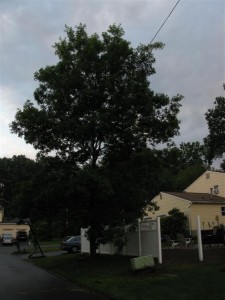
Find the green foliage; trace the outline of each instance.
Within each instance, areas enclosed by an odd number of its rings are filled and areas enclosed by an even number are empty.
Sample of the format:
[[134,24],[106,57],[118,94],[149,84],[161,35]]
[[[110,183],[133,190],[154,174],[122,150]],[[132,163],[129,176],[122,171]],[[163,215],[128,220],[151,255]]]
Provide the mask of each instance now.
[[147,149],[139,153],[134,154],[129,161],[118,164],[111,165],[108,169],[108,174],[115,193],[115,197],[118,202],[118,210],[116,214],[126,224],[131,224],[135,220],[143,216],[146,206],[152,206],[150,201],[160,190],[161,181],[160,180],[161,171],[160,162],[156,155],[155,151]]
[[[75,165],[82,168],[77,179],[72,170],[69,175],[68,184],[65,180],[65,176],[58,173],[44,174],[40,178],[43,188],[39,190],[35,201],[36,211],[50,219],[53,206],[57,214],[61,207],[60,201],[74,212],[79,212],[78,222],[82,225],[90,226],[89,235],[92,251],[105,233],[104,227],[107,223],[116,227],[124,221],[124,216],[131,221],[144,213],[143,204],[147,204],[146,179],[144,175],[148,173],[143,166],[139,169],[136,156],[150,145],[154,146],[158,144],[170,141],[179,131],[179,121],[177,117],[180,107],[182,96],[178,95],[171,98],[163,94],[155,94],[150,88],[149,77],[155,73],[153,65],[155,61],[153,51],[164,46],[160,43],[141,45],[134,49],[128,41],[124,39],[124,31],[121,26],[112,25],[100,37],[97,33],[88,36],[85,25],[80,24],[76,29],[66,26],[65,31],[66,37],[61,39],[54,45],[55,53],[59,61],[54,65],[43,68],[36,72],[33,78],[40,83],[34,94],[35,104],[28,100],[21,109],[17,111],[15,119],[11,124],[11,131],[19,136],[39,150],[39,155],[48,155],[54,153],[60,160],[69,162],[71,170]],[[115,176],[123,168],[127,170],[127,174],[122,170],[119,183]],[[135,173],[134,169],[145,172],[141,175]],[[56,179],[50,182],[47,177]]]
[[47,221],[43,220],[41,221],[36,222],[35,227],[35,233],[38,240],[45,241],[51,240],[52,236],[51,238],[51,231],[49,229],[49,223]]
[[205,147],[198,142],[196,142],[198,141],[190,143],[190,142],[180,144],[180,149],[182,153],[182,156],[181,163],[183,167],[183,169],[187,167],[187,166],[198,165],[206,166],[206,151]]
[[175,239],[177,238],[177,234],[180,233],[185,234],[187,227],[187,222],[188,220],[184,213],[180,212],[180,210],[176,208],[174,208],[168,212],[168,216],[165,217],[161,219],[161,228],[162,236],[165,235],[170,235],[171,238]]
[[225,173],[225,159],[224,159],[221,164],[220,167],[221,165],[221,171],[222,169]]
[[110,26],[107,32],[102,33],[102,39],[96,34],[88,36],[84,25],[79,25],[75,31],[67,25],[65,31],[67,36],[54,45],[55,53],[60,61],[55,65],[40,69],[35,75],[35,80],[39,81],[39,85],[34,94],[37,106],[29,101],[25,103],[23,110],[18,110],[15,120],[11,125],[12,132],[24,137],[27,142],[32,144],[43,153],[48,153],[53,150],[61,157],[69,157],[82,164],[87,162],[95,166],[97,161],[104,157],[114,157],[115,153],[120,156],[128,158],[137,149],[145,148],[147,143],[154,144],[167,141],[178,133],[179,125],[176,115],[179,111],[181,96],[169,97],[162,94],[154,94],[149,87],[149,76],[155,73],[153,66],[155,59],[152,50],[162,48],[162,44],[140,45],[136,49],[131,47],[129,42],[123,39],[124,31],[120,26]]
[[222,157],[224,155],[225,151],[225,98],[221,96],[222,97],[217,97],[214,102],[214,108],[209,109],[205,114],[207,123],[208,123],[209,134],[204,140],[204,142],[207,148],[208,152],[207,154],[208,156],[209,163],[211,163],[214,158]]
[[181,143],[179,148],[173,144],[167,146],[168,147],[161,150],[156,153],[161,163],[161,175],[160,180],[161,186],[161,190],[170,191],[182,191],[204,172],[207,168],[206,163],[206,148],[198,142],[186,143]]
[[[71,163],[54,157],[41,157],[35,162],[25,158],[15,157],[11,159],[0,159],[1,174],[5,184],[4,189],[8,188],[7,182],[14,182],[10,200],[10,206],[4,203],[6,216],[10,218],[17,217],[23,218],[30,217],[35,224],[48,221],[48,231],[46,239],[51,236],[56,237],[79,233],[79,227],[88,227],[93,214],[95,215],[96,233],[96,244],[116,240],[120,243],[123,239],[119,228],[132,223],[136,218],[142,216],[146,205],[151,209],[152,205],[150,201],[161,190],[167,190],[177,187],[181,189],[187,186],[196,178],[204,171],[194,165],[181,170],[174,171],[177,160],[174,159],[174,168],[171,160],[166,156],[162,158],[156,150],[147,149],[132,156],[130,160],[114,164],[105,161],[102,166],[94,169],[87,167],[80,170],[75,166],[71,169]],[[94,193],[96,195],[95,199],[90,196]],[[89,208],[95,205],[95,210]]]
[[204,167],[206,167],[206,151],[205,147],[198,142],[196,142],[198,141],[190,143],[190,142],[185,143],[181,143],[179,147],[178,147],[173,144],[167,146],[169,147],[163,149],[163,150],[159,151],[159,155],[162,159],[163,160],[165,165],[170,168],[172,172],[176,174],[177,173],[181,170],[183,170],[190,166],[200,165]]
[[206,171],[206,167],[203,165],[199,163],[199,164],[190,165],[190,166],[187,165],[185,169],[182,169],[175,175],[173,183],[173,191],[182,191],[186,188],[192,183],[201,175]]
[[20,193],[20,189],[29,189],[30,185],[30,181],[32,177],[36,170],[36,162],[32,160],[27,158],[23,154],[18,156],[14,156],[11,158],[0,158],[0,182],[2,187],[1,190],[1,203],[4,207],[6,215],[9,219],[14,218],[17,214],[17,209],[20,209],[15,204]]

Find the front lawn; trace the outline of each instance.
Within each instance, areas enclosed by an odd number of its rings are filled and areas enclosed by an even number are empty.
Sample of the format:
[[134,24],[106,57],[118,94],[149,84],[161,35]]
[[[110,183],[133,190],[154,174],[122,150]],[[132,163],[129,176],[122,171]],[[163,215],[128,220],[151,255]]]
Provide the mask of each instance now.
[[225,290],[224,286],[225,278],[225,256],[224,261],[216,263],[203,263],[169,264],[158,266],[155,272],[145,272],[134,275],[131,270],[130,263],[130,257],[120,256],[99,255],[93,258],[83,254],[66,254],[58,256],[36,259],[31,262],[49,271],[64,277],[88,289],[107,295],[112,299],[125,300],[159,300],[163,299],[172,300],[193,300],[197,299],[212,300],[216,299],[219,300],[225,299]]

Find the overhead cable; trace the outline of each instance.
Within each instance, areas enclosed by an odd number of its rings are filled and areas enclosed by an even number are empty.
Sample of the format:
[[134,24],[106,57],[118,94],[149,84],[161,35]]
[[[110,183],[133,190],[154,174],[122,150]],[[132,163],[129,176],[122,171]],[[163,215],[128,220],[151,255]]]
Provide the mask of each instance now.
[[157,32],[153,38],[150,43],[151,44],[162,28],[166,22],[169,18],[172,13],[178,4],[181,0],[178,0],[177,2],[167,17]]

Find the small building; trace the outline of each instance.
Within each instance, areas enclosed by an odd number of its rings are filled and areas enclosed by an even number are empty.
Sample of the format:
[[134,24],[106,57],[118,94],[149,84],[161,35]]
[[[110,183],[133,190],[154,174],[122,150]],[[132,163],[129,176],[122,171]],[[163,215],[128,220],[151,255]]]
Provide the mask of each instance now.
[[188,187],[182,193],[174,192],[160,192],[152,201],[156,203],[159,209],[151,212],[147,212],[148,216],[154,219],[158,216],[166,216],[171,209],[177,208],[187,216],[188,220],[188,227],[190,234],[195,234],[197,226],[196,222],[196,218],[199,214],[201,221],[201,226],[202,230],[208,230],[221,224],[225,224],[225,173],[223,172],[206,171]]
[[16,235],[18,231],[25,231],[28,236],[30,232],[30,228],[29,225],[23,224],[16,224],[18,223],[14,221],[10,221],[8,222],[4,221],[4,209],[1,205],[0,208],[0,238],[1,240],[3,233],[12,234],[13,238],[16,238]]
[[0,225],[0,238],[1,238],[3,234],[7,233],[8,234],[12,234],[13,238],[16,238],[16,235],[18,231],[25,231],[29,236],[30,229],[29,225],[24,224],[20,225],[19,225],[15,222],[1,222]]
[[4,210],[2,206],[0,206],[0,224],[3,220],[4,214]]

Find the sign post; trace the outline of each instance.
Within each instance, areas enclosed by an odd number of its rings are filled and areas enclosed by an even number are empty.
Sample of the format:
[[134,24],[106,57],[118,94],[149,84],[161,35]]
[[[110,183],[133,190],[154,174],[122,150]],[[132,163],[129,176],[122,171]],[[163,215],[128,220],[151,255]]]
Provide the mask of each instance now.
[[160,221],[160,217],[157,217],[157,226],[158,242],[158,260],[159,264],[162,264],[162,252],[161,237],[161,230]]
[[202,244],[201,229],[200,221],[200,217],[198,214],[197,219],[197,230],[198,244],[199,260],[202,261],[203,261],[203,253]]
[[138,219],[138,236],[139,250],[139,256],[143,255],[142,254],[141,241],[141,221],[142,220]]

